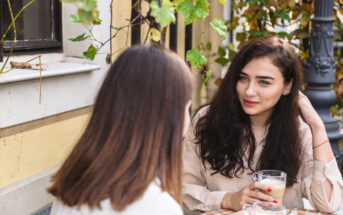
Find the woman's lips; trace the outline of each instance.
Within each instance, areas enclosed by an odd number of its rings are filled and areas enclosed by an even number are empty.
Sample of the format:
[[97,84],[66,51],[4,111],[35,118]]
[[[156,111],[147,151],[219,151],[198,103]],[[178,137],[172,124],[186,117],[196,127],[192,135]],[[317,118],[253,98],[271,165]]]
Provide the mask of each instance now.
[[244,99],[243,98],[244,105],[249,107],[253,107],[257,105],[259,103],[257,102],[252,101]]

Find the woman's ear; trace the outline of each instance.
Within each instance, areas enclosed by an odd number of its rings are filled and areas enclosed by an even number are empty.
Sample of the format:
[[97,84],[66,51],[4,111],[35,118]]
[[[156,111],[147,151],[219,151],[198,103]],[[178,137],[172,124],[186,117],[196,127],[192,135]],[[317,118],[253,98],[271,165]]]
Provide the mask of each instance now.
[[283,95],[285,96],[289,94],[292,87],[292,84],[293,80],[290,81],[290,82],[285,85],[284,90],[282,94]]

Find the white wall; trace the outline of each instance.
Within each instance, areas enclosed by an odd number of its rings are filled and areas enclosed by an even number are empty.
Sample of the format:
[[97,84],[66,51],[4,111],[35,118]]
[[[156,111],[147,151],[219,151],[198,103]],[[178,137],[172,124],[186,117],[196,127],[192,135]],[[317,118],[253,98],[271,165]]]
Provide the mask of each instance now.
[[[77,36],[81,32],[85,32],[83,27],[79,24],[69,22],[69,14],[76,12],[76,8],[73,4],[67,3],[63,3],[62,9],[63,19],[63,53],[47,54],[43,54],[43,62],[45,70],[42,73],[42,90],[41,103],[39,103],[39,93],[40,89],[39,70],[14,70],[4,74],[0,74],[0,129],[57,114],[76,109],[92,105],[95,97],[109,66],[105,62],[106,54],[97,55],[94,61],[86,60],[82,58],[82,51],[87,50],[89,42],[75,43],[68,41],[68,38]],[[94,36],[104,41],[110,38],[110,25],[111,21],[110,6],[111,0],[100,0],[98,5],[100,13],[100,17],[103,21],[101,25],[94,28]],[[16,56],[9,59],[15,61],[26,60],[39,55],[25,56]],[[103,53],[110,53],[110,42],[100,51]],[[36,59],[35,63],[39,63]],[[69,56],[76,56],[77,58]]]

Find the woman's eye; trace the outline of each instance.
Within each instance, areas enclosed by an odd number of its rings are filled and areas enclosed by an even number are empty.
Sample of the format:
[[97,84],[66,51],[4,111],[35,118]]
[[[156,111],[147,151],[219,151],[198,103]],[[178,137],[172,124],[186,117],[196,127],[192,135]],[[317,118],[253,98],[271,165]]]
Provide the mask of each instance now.
[[259,81],[260,84],[266,86],[270,84],[268,81],[260,80],[262,81]]
[[240,76],[239,79],[239,81],[248,80],[248,78],[243,76]]

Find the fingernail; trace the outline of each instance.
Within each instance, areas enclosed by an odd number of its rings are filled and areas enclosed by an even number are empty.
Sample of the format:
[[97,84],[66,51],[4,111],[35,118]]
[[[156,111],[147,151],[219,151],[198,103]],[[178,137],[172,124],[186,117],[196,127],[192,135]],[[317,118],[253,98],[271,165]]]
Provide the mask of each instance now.
[[277,203],[277,201],[275,200],[272,201],[275,203]]
[[267,188],[267,191],[270,192],[273,190],[271,188]]

